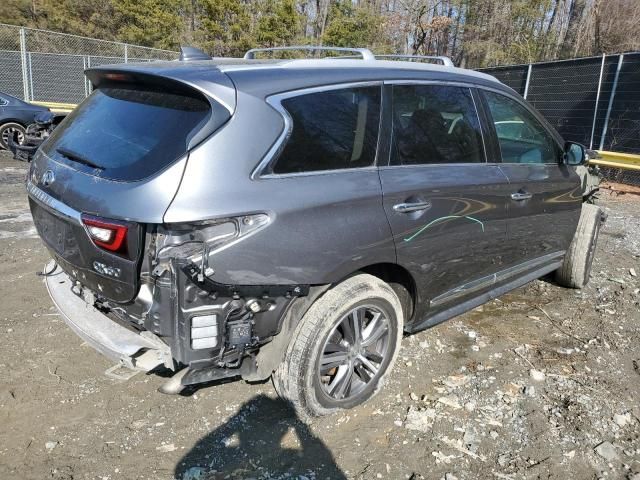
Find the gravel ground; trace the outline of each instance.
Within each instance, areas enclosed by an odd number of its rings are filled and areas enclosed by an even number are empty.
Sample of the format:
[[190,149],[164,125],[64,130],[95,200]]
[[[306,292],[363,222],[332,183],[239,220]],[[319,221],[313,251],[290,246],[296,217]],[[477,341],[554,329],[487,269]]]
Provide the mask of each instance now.
[[285,479],[422,479],[640,478],[640,195],[604,195],[600,202],[610,214],[598,246],[591,283],[581,291],[567,290],[541,279],[435,328],[404,339],[397,366],[383,392],[368,404],[345,413],[303,424],[277,398],[270,383],[250,384],[237,380],[208,385],[180,396],[165,396],[155,392],[164,379],[157,375],[138,375],[126,382],[114,381],[103,374],[111,365],[69,331],[54,309],[36,272],[48,259],[31,223],[22,182],[27,166],[0,155],[0,479]]

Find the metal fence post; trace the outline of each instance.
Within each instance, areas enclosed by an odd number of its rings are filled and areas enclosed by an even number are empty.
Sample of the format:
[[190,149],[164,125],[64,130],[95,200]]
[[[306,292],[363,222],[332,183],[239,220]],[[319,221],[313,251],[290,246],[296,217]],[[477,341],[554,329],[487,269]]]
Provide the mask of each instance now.
[[606,55],[603,53],[600,72],[597,90],[596,100],[595,102],[591,134],[589,148],[592,149],[593,147],[593,143],[596,123],[598,107],[600,97],[602,81],[605,62]]
[[532,70],[532,64],[529,64],[528,67],[526,79],[524,94],[523,95],[524,99],[527,99],[528,92],[529,88]]
[[619,76],[623,62],[624,54],[620,54],[615,75],[611,93],[607,110],[600,143],[599,150],[603,150],[605,138],[607,132],[610,116],[615,95],[618,82]]
[[29,89],[27,75],[27,66],[26,43],[26,37],[25,30],[22,26],[19,30],[20,51],[21,57],[22,78],[23,84],[23,96],[25,101],[29,101]]
[[86,76],[84,75],[84,71],[89,67],[90,59],[89,61],[89,56],[83,56],[83,71],[84,87],[84,91],[85,97],[89,96]]
[[124,46],[124,63],[128,63],[128,44],[125,43]]
[[30,100],[33,101],[34,99],[33,76],[32,67],[32,56],[31,52],[28,52],[28,68],[29,82],[30,96]]

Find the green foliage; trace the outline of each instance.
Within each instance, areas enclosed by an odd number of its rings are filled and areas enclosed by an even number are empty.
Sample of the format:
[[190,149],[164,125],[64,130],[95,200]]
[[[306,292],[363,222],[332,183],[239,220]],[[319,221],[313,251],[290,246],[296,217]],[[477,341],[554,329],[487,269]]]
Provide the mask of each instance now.
[[264,47],[283,46],[290,45],[302,34],[302,16],[297,12],[295,0],[265,0],[261,5],[261,14],[259,17],[254,35],[259,45]]
[[330,11],[328,24],[325,31],[322,39],[324,44],[328,45],[346,47],[365,47],[370,46],[379,42],[379,37],[382,32],[382,18],[380,14],[376,14],[365,8],[361,7],[355,7],[350,0],[342,0],[333,4]]
[[195,37],[196,43],[215,56],[239,56],[245,51],[252,46],[251,31],[251,14],[248,4],[242,1],[234,0],[201,0],[196,16],[199,27]]
[[[217,56],[241,56],[248,48],[298,44],[367,47],[378,53],[409,53],[450,55],[460,65],[473,68],[498,64],[522,63],[571,56],[583,56],[640,49],[640,39],[636,33],[640,15],[640,0],[236,0],[0,0],[0,22],[174,50],[181,44],[196,45]],[[31,32],[30,43],[55,51],[76,51],[69,40],[53,46],[44,36],[39,42],[37,33]]]
[[177,49],[183,34],[184,28],[183,19],[181,15],[185,10],[186,6],[185,0],[111,0],[117,19],[117,38],[121,41],[147,46],[166,49]]

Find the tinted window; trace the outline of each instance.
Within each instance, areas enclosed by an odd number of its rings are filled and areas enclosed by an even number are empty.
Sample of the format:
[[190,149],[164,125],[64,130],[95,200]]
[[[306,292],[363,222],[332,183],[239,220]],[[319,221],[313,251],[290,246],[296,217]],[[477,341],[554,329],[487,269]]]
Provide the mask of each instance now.
[[362,88],[345,89],[301,95],[284,100],[282,104],[292,118],[293,128],[290,138],[273,168],[273,172],[278,174],[364,167],[373,165],[375,157],[378,133],[380,109],[380,87],[366,87]]
[[536,118],[526,108],[516,101],[505,96],[491,92],[484,92],[495,127],[502,155],[502,161],[506,163],[558,163],[561,156],[558,145],[553,138]]
[[[204,98],[165,92],[123,88],[101,88],[96,90],[55,129],[50,139],[44,146],[45,153],[76,168],[86,170],[103,177],[121,180],[131,180],[145,178],[173,162],[185,153],[191,135],[209,118],[210,106]],[[86,161],[101,168],[97,170],[88,166]]]
[[392,165],[457,163],[484,162],[484,153],[480,125],[471,94],[468,88],[431,85],[395,85],[393,89],[393,130]]

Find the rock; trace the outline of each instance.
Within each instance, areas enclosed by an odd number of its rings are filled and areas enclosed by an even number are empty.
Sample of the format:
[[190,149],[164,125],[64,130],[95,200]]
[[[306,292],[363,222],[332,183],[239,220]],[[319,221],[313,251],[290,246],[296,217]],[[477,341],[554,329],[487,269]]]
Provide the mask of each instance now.
[[436,417],[436,410],[430,408],[423,410],[418,410],[412,407],[408,410],[404,425],[406,429],[419,431],[425,433],[430,432]]
[[444,385],[450,388],[457,388],[466,384],[472,379],[469,375],[453,375],[446,378],[443,382]]
[[437,402],[450,407],[457,410],[462,408],[460,404],[459,405],[458,397],[454,395],[451,395],[447,396],[438,398]]
[[536,393],[535,391],[535,387],[532,385],[530,386],[526,386],[524,390],[524,394],[529,397],[534,397]]
[[409,396],[412,401],[418,401],[419,398],[418,395],[413,392],[411,392]]
[[52,451],[58,444],[58,442],[56,441],[49,441],[45,443],[45,447],[48,452]]
[[506,467],[504,466],[508,465],[510,459],[509,454],[505,454],[498,455],[497,462],[501,467]]
[[529,372],[531,378],[535,381],[544,381],[546,377],[545,373],[535,369],[531,369]]
[[636,272],[634,268],[630,268],[629,270],[629,274],[633,277],[636,277],[637,276]]
[[447,480],[458,480],[458,477],[451,473],[445,473],[444,479]]
[[491,438],[495,440],[496,439],[498,438],[499,434],[495,431],[491,430],[489,434]]
[[476,406],[476,402],[474,401],[469,401],[464,404],[465,411],[472,412],[475,410]]
[[609,442],[604,441],[595,448],[595,452],[600,456],[608,461],[615,460],[618,456],[615,447]]
[[477,337],[477,333],[474,331],[468,331],[467,334],[468,337],[472,339],[478,338]]
[[394,420],[394,425],[399,426],[397,427],[402,427],[403,424],[401,420],[396,420],[395,422]]
[[207,472],[205,468],[201,467],[192,467],[185,471],[183,475],[182,480],[204,480]]
[[571,348],[570,348],[561,347],[556,349],[556,352],[563,355],[569,355],[573,354],[575,350]]
[[169,444],[164,444],[156,447],[156,450],[162,452],[171,452],[176,450],[177,449],[173,443]]
[[613,416],[613,420],[618,426],[623,427],[632,421],[631,414],[628,412],[624,414],[616,414]]

